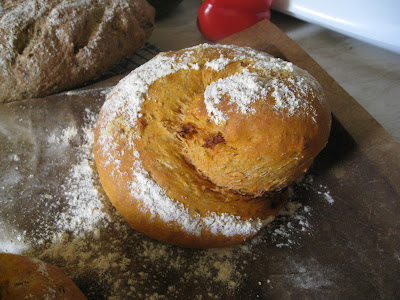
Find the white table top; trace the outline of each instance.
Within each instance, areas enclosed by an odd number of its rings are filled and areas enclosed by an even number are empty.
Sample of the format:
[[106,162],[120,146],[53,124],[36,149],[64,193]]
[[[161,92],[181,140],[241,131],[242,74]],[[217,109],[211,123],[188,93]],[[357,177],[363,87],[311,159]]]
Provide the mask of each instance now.
[[[400,142],[400,55],[354,39],[313,24],[307,23],[273,11],[271,21],[275,24],[297,43],[312,57],[363,107],[395,138]],[[176,50],[208,41],[199,33],[196,23],[197,11],[201,3],[201,0],[184,0],[172,14],[156,22],[156,29],[149,41],[163,50]]]

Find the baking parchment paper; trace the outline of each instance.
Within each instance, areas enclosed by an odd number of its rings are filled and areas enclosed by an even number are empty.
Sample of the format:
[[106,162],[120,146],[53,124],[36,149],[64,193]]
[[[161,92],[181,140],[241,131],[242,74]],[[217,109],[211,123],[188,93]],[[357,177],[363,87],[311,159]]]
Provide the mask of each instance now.
[[239,246],[220,249],[200,250],[179,248],[154,241],[131,229],[113,208],[101,188],[97,175],[93,158],[93,131],[98,113],[108,91],[122,77],[114,77],[83,88],[44,98],[2,105],[0,111],[0,251],[19,253],[39,258],[62,268],[90,299],[257,299],[330,298],[400,298],[399,285],[400,263],[399,217],[400,213],[397,193],[390,180],[381,174],[369,157],[359,150],[360,146],[338,120],[334,118],[331,136],[328,144],[305,177],[293,186],[294,195],[282,214],[255,239]]

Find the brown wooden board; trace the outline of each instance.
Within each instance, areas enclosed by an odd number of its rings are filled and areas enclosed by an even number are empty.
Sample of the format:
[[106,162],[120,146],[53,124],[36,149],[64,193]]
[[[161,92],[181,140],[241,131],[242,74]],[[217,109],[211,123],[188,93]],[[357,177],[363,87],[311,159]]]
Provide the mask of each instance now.
[[[10,243],[9,249],[43,259],[64,269],[90,299],[151,299],[366,299],[392,299],[400,297],[400,147],[368,113],[364,110],[314,61],[281,31],[268,21],[263,21],[253,27],[229,38],[223,42],[255,47],[289,60],[312,73],[324,87],[334,115],[331,135],[328,145],[319,156],[303,181],[295,185],[292,202],[300,206],[293,216],[282,216],[253,241],[240,246],[217,250],[184,249],[155,242],[129,228],[114,210],[102,192],[95,174],[92,179],[99,194],[88,194],[88,187],[79,184],[87,179],[79,176],[96,173],[79,173],[77,178],[70,170],[82,162],[82,148],[92,144],[84,138],[89,116],[95,117],[101,108],[106,93],[120,78],[113,78],[82,89],[53,96],[0,106],[0,247]],[[71,194],[75,201],[93,202],[106,211],[107,218],[93,225],[88,221],[93,215],[81,220],[91,225],[73,237],[74,228],[64,231],[66,223],[78,222],[74,227],[80,227],[79,220],[66,214],[79,211],[71,209]],[[83,158],[94,168],[92,156]],[[52,234],[61,232],[64,236],[55,238]],[[67,136],[68,127],[77,129]],[[62,228],[56,227],[67,216]]]

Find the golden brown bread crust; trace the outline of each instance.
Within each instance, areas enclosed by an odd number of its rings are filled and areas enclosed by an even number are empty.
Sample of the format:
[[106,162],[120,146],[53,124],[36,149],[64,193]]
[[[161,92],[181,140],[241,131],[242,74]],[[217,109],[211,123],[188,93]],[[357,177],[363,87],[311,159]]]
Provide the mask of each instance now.
[[78,300],[86,298],[80,290],[64,272],[58,268],[42,261],[25,256],[4,253],[0,253],[0,299],[72,299]]
[[231,46],[220,46],[201,45],[196,47],[163,54],[134,71],[119,83],[110,94],[100,114],[95,135],[95,156],[101,182],[109,198],[117,209],[134,228],[158,240],[186,247],[216,247],[236,244],[252,237],[278,212],[288,197],[285,188],[307,170],[315,157],[326,144],[330,128],[330,112],[319,85],[310,75],[291,64],[250,49]]
[[62,0],[27,0],[23,1],[7,0],[0,3],[0,103],[10,102],[27,98],[41,97],[78,86],[100,75],[109,67],[137,49],[142,47],[151,34],[154,23],[154,9],[144,0],[86,0],[82,1]]

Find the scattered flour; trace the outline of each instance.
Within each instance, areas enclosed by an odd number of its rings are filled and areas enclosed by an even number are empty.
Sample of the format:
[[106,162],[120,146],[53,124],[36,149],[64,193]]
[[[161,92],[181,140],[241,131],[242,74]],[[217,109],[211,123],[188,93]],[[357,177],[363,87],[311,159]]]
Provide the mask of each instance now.
[[269,234],[268,236],[272,241],[278,248],[287,247],[291,247],[300,243],[302,234],[312,235],[312,227],[308,220],[311,215],[311,207],[302,205],[301,203],[289,201],[276,217],[276,221],[267,225],[267,229]]
[[313,289],[313,290],[317,289],[326,288],[332,285],[334,280],[334,274],[333,270],[327,269],[321,266],[318,262],[313,259],[299,262],[293,260],[289,260],[287,268],[289,272],[285,276],[288,281],[296,287],[302,289],[306,290]]
[[94,165],[93,147],[94,137],[94,125],[96,121],[96,115],[90,111],[87,111],[87,125],[82,128],[83,136],[83,143],[81,147],[81,152],[79,158],[79,162],[71,167],[70,172],[65,184],[61,187],[67,200],[66,210],[62,212],[57,218],[56,226],[61,229],[75,232],[75,235],[79,234],[79,231],[93,231],[100,221],[109,220],[108,215],[104,212],[105,208],[97,199],[105,199],[99,192],[100,187],[97,176],[93,169]]
[[12,154],[9,156],[11,161],[15,161],[16,162],[20,161],[20,157],[16,154]]
[[328,192],[324,192],[323,195],[326,200],[329,204],[333,204],[335,202],[332,196],[331,197],[329,190]]
[[0,217],[0,252],[20,254],[30,249],[29,242],[25,240],[25,236],[26,232],[20,231],[12,226],[5,220]]
[[326,202],[332,205],[335,201],[333,197],[331,196],[330,191],[329,191],[327,186],[321,185],[319,185],[319,191],[318,189],[317,194],[322,195],[324,200],[328,201]]
[[58,134],[54,133],[49,136],[48,141],[50,143],[54,143],[68,145],[72,138],[73,138],[76,136],[78,132],[76,127],[71,126],[64,129],[62,129],[61,134]]

